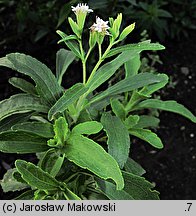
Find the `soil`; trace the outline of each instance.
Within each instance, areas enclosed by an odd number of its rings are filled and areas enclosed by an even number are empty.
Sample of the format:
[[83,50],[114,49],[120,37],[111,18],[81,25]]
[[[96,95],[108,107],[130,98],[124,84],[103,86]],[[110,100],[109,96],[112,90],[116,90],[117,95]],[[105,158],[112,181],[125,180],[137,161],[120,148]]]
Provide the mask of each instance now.
[[[161,124],[157,131],[165,146],[163,150],[157,150],[151,147],[147,144],[137,140],[132,144],[132,157],[142,165],[147,170],[146,178],[155,184],[156,188],[160,193],[160,198],[164,200],[169,199],[173,200],[196,199],[196,131],[196,127],[193,123],[178,115],[166,112],[161,112],[160,116],[161,120]],[[181,41],[168,41],[163,43],[166,47],[165,51],[160,52],[161,58],[163,65],[159,66],[159,71],[167,74],[172,77],[172,81],[168,87],[161,91],[161,98],[166,100],[173,99],[183,104],[195,114],[196,114],[196,89],[196,64],[195,60],[196,52],[196,33],[192,33],[190,37]],[[35,49],[32,45],[31,49],[12,47],[4,47],[1,52],[1,57],[10,52],[21,51],[27,53],[36,57],[48,65],[54,67],[54,54],[60,47],[52,44],[47,47],[42,47],[41,44]],[[20,155],[0,153],[0,180],[6,171],[6,170],[14,166],[14,160],[17,158],[21,158],[30,161],[34,161],[35,159],[34,155]],[[8,84],[8,78],[14,74],[0,69],[2,73],[0,80],[0,100],[6,98],[17,91]],[[79,80],[80,77],[75,77],[76,74],[72,71],[70,75],[70,79],[65,81],[70,85]],[[8,193],[4,194],[0,188],[0,199],[10,199],[14,197],[13,193]],[[52,59],[48,59],[48,53],[53,53]]]

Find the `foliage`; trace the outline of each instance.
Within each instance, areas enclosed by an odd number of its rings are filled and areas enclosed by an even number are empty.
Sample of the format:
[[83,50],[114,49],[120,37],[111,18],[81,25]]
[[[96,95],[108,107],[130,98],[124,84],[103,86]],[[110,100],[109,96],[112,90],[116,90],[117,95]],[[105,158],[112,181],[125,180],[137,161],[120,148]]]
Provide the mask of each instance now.
[[196,29],[195,21],[196,17],[196,1],[194,0],[182,1],[184,0],[170,0],[172,1],[164,0],[149,0],[145,1],[125,0],[119,0],[115,1],[107,0],[103,0],[98,3],[94,0],[89,0],[90,4],[99,10],[103,10],[103,8],[107,8],[106,12],[108,11],[108,15],[115,14],[119,11],[122,11],[125,16],[125,20],[129,20],[136,21],[138,25],[140,31],[147,30],[151,37],[155,35],[160,39],[158,40],[164,40],[168,37],[171,39],[179,39],[183,36],[188,37],[190,31]]
[[[188,37],[190,30],[195,30],[196,8],[196,0],[190,0],[186,1],[180,0],[149,0],[145,1],[125,0],[118,0],[114,1],[108,0],[103,0],[99,1],[93,0],[89,0],[88,2],[91,7],[95,9],[99,15],[104,9],[106,16],[114,16],[118,11],[122,11],[124,15],[124,20],[122,24],[124,26],[130,19],[134,22],[137,22],[137,27],[140,31],[147,30],[151,37],[157,35],[160,40],[164,40],[168,37],[172,39],[176,38],[180,39],[181,35]],[[64,24],[71,11],[71,6],[79,2],[78,0],[73,0],[66,2],[62,0],[58,1],[54,0],[34,2],[36,1],[14,0],[9,1],[7,0],[0,1],[1,8],[0,15],[1,15],[0,22],[1,26],[6,38],[0,42],[1,45],[20,40],[20,44],[26,37],[30,43],[36,43],[42,40],[45,44],[53,42],[58,39],[54,33],[57,28],[66,29]],[[13,35],[13,30],[18,33]]]
[[[36,153],[39,162],[35,164],[22,160],[16,160],[14,169],[8,171],[1,182],[4,192],[20,190],[25,190],[17,199],[64,199],[69,200],[92,199],[159,199],[159,193],[153,189],[154,186],[143,177],[145,170],[131,158],[132,138],[137,137],[145,141],[155,148],[160,149],[164,147],[160,138],[151,129],[158,126],[159,120],[156,116],[146,114],[145,110],[163,110],[180,114],[195,123],[196,117],[184,106],[174,101],[164,101],[152,98],[153,93],[162,88],[168,83],[168,75],[139,70],[141,65],[140,52],[147,50],[160,50],[165,49],[163,45],[146,40],[136,44],[117,45],[129,35],[135,27],[134,23],[121,30],[122,14],[118,14],[117,18],[109,18],[109,23],[99,18],[90,28],[89,44],[84,44],[83,37],[84,25],[88,12],[92,12],[87,5],[79,5],[73,9],[76,15],[76,21],[69,17],[69,24],[74,34],[68,35],[61,31],[56,31],[61,37],[60,43],[64,42],[69,50],[61,49],[56,56],[56,75],[45,65],[33,57],[19,53],[12,53],[0,58],[0,65],[16,71],[29,77],[33,80],[33,84],[21,78],[13,78],[9,80],[11,84],[24,91],[0,102],[0,148],[2,152],[19,154]],[[66,70],[75,59],[80,59],[82,64],[82,72],[83,78],[82,83],[77,83],[65,90],[61,84],[64,75],[66,75]],[[119,70],[123,70],[124,78],[110,85],[105,89],[99,90],[101,85],[109,81]],[[97,47],[98,49],[98,59],[88,77],[88,58]]]

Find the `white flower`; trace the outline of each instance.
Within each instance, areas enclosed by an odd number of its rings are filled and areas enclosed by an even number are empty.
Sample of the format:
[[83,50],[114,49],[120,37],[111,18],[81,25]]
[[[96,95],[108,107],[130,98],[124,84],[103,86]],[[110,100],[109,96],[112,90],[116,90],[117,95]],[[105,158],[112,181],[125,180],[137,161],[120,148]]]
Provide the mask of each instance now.
[[85,3],[86,4],[82,3],[80,3],[75,7],[71,6],[72,10],[75,14],[77,14],[81,12],[82,13],[88,13],[93,12],[93,10],[88,8],[90,7]]
[[101,18],[97,17],[96,17],[96,23],[95,23],[89,28],[93,31],[96,31],[100,33],[105,33],[103,34],[109,35],[109,32],[107,31],[110,27],[108,25],[108,21],[103,21]]

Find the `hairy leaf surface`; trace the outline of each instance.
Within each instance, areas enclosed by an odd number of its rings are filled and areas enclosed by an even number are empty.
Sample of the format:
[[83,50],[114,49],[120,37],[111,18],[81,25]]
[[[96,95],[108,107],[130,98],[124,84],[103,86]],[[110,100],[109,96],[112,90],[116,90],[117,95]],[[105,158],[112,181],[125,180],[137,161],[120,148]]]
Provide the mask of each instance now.
[[37,96],[37,92],[35,86],[31,83],[21,78],[15,77],[13,77],[9,79],[9,83],[13,85],[14,87],[18,88],[24,92],[26,93],[30,93],[29,94]]
[[58,189],[61,185],[57,180],[37,166],[29,162],[27,162],[23,160],[16,160],[15,164],[18,172],[20,173],[22,177],[26,182],[33,187],[35,187],[42,190],[53,190]]
[[124,52],[117,57],[113,60],[112,61],[105,64],[97,70],[95,74],[89,82],[88,81],[86,86],[89,88],[89,92],[91,92],[97,88],[106,81],[116,72],[118,68],[124,64],[124,63],[132,58],[134,58],[133,57],[135,53],[131,53],[128,51],[129,52]]
[[107,142],[108,146],[108,153],[114,157],[118,163],[121,169],[122,168],[123,168],[128,158],[129,153],[130,143],[129,133],[127,129],[119,118],[108,113],[106,113],[102,115],[101,121],[108,138]]
[[163,144],[161,140],[157,135],[158,134],[153,133],[151,130],[143,129],[137,129],[131,128],[133,129],[129,129],[130,134],[139,138],[147,142],[153,146],[154,147],[159,149],[163,148]]
[[17,131],[22,131],[31,133],[37,135],[41,137],[48,138],[52,138],[54,135],[53,128],[52,124],[48,123],[38,122],[24,122],[26,123],[17,124],[12,127],[12,130]]
[[148,99],[143,101],[136,106],[135,109],[139,109],[150,108],[159,109],[161,110],[173,112],[181,115],[187,118],[193,122],[196,123],[196,116],[193,115],[187,108],[180,104],[175,101],[171,100],[167,101],[164,101],[156,99]]
[[59,84],[61,84],[62,80],[62,78],[70,64],[72,63],[76,56],[73,54],[74,53],[65,49],[61,49],[57,52],[56,57],[56,73],[57,79]]
[[19,123],[27,121],[32,115],[32,113],[20,113],[18,114],[14,114],[5,118],[4,119],[0,121],[0,133],[4,131],[11,130],[11,127],[16,124],[20,124]]
[[0,120],[2,120],[5,118],[14,114],[31,112],[34,111],[40,112],[47,113],[48,109],[48,106],[42,104],[39,98],[28,94],[19,94],[11,96],[11,97],[0,102]]
[[160,78],[159,75],[152,74],[148,73],[141,73],[134,76],[129,77],[120,81],[107,89],[101,93],[94,97],[93,97],[89,103],[93,103],[106,97],[118,94],[125,92],[128,92],[145,86],[151,84],[160,82]]
[[127,172],[122,171],[124,179],[125,179],[125,186],[123,190],[127,192],[129,194],[136,200],[158,200],[159,198],[159,192],[151,189],[154,187],[154,186],[144,178]]
[[62,89],[58,83],[55,77],[49,68],[45,65],[36,59],[28,55],[17,53],[12,53],[7,55],[3,58],[0,58],[0,65],[8,67],[21,73],[29,76],[35,81],[36,85],[36,89],[39,95],[46,101],[48,105],[53,105],[58,99],[61,95],[62,93]]
[[77,83],[67,90],[66,91],[63,95],[54,105],[49,111],[48,116],[49,120],[52,120],[54,115],[58,113],[61,113],[65,111],[67,107],[73,103],[74,102],[87,91],[87,89],[83,84],[79,83]]
[[81,167],[89,170],[101,178],[106,179],[113,179],[117,186],[118,191],[122,189],[124,185],[124,182],[122,176],[121,171],[117,163],[114,158],[107,153],[101,146],[92,140],[88,138],[81,135],[75,134],[73,133],[67,141],[67,145],[66,147],[65,154],[68,159],[76,164]]
[[73,133],[84,134],[90,135],[91,134],[95,134],[101,131],[103,127],[101,123],[96,121],[86,121],[88,122],[81,123],[75,126],[72,130]]
[[47,139],[33,135],[33,134],[25,132],[5,131],[7,132],[2,132],[0,135],[0,151],[7,153],[22,153],[20,154],[27,153],[32,153],[43,152],[47,150],[48,150],[49,147],[47,145]]
[[126,163],[125,162],[125,167],[124,167],[126,172],[132,173],[132,174],[136,175],[141,176],[147,172],[142,168],[142,166],[135,161],[129,157]]
[[129,51],[139,53],[142,51],[147,50],[161,50],[166,48],[164,46],[159,44],[160,43],[150,43],[150,40],[146,40],[148,41],[144,41],[136,44],[129,44],[125,45],[115,48],[111,49],[107,56],[108,57],[110,57],[118,54],[122,52]]
[[129,194],[125,191],[123,190],[116,190],[116,186],[112,183],[98,178],[96,178],[97,185],[99,190],[101,190],[105,196],[106,195],[110,200],[133,200],[134,198]]
[[40,162],[40,165],[41,169],[49,173],[50,175],[51,173],[51,176],[55,177],[58,173],[61,168],[62,165],[64,160],[64,157],[61,156],[56,150],[57,149],[51,148],[44,154],[44,155]]

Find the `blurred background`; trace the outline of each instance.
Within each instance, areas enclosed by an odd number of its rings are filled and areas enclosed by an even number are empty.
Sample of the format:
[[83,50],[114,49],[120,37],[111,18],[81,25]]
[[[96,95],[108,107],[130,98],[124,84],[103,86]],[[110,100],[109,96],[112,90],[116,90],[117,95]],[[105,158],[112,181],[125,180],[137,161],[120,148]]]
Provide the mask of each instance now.
[[[170,78],[170,83],[154,97],[159,97],[164,100],[174,99],[183,104],[196,115],[196,16],[196,0],[148,0],[144,1],[130,0],[90,0],[85,2],[96,12],[89,14],[86,24],[87,29],[84,33],[84,39],[88,43],[88,29],[93,23],[97,15],[104,20],[108,20],[108,17],[116,17],[118,13],[123,13],[123,19],[122,28],[131,23],[136,22],[136,28],[132,34],[123,43],[133,43],[148,39],[163,44],[167,49],[163,51],[143,53],[141,58],[142,62],[141,71],[162,72],[167,74]],[[132,146],[131,157],[141,164],[147,171],[146,178],[155,184],[157,190],[161,192],[160,199],[196,199],[196,126],[192,123],[180,116],[171,113],[159,112],[161,122],[157,132],[166,147],[162,150],[157,150],[139,140],[134,139]],[[11,52],[20,52],[33,56],[47,65],[54,71],[55,65],[55,56],[57,51],[65,45],[56,43],[60,37],[56,34],[56,30],[59,29],[69,34],[70,30],[67,20],[68,16],[75,16],[71,11],[71,6],[82,2],[75,0],[70,1],[60,0],[39,0],[35,1],[25,0],[0,0],[0,58]],[[12,76],[18,76],[20,75],[4,68],[0,68],[0,100],[5,99],[18,91],[8,83],[8,79]],[[14,166],[14,161],[17,157],[32,161],[36,160],[34,155],[13,155],[0,153],[0,180],[6,170]],[[66,89],[74,83],[80,81],[81,77],[80,70],[80,64],[76,61],[69,71],[69,76],[65,77],[63,84]],[[4,195],[0,188],[0,199],[10,199],[13,195],[8,193]],[[96,61],[92,56],[88,67]]]

